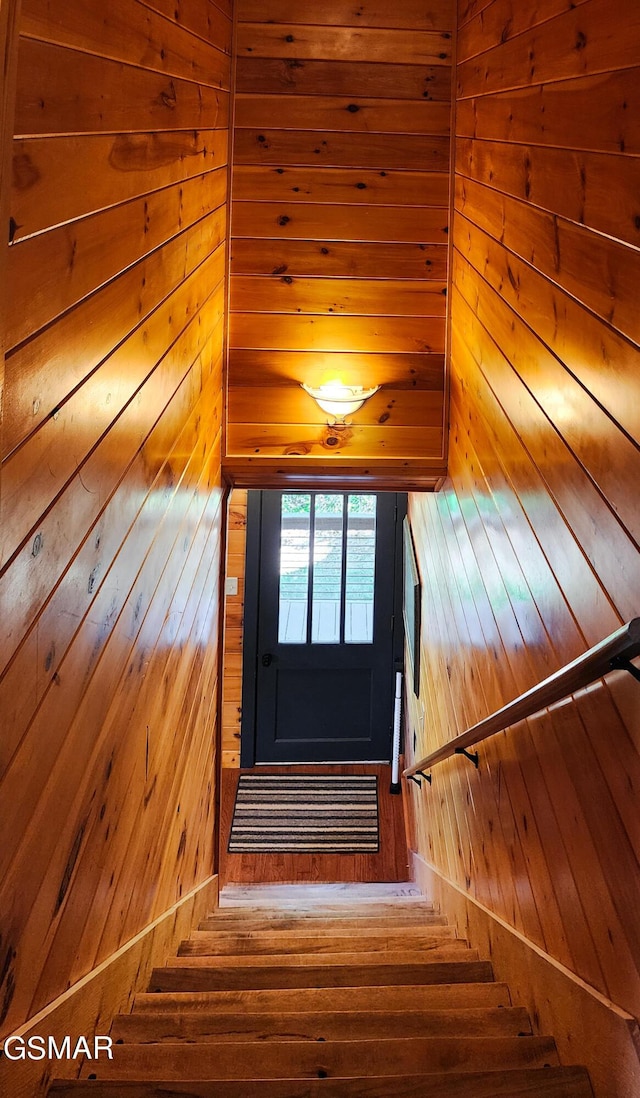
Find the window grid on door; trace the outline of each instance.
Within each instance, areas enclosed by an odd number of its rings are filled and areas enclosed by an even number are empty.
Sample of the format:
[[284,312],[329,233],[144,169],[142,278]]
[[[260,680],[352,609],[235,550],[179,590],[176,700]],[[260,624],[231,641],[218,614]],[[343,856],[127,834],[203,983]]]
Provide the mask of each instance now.
[[278,642],[282,644],[372,644],[373,638],[376,518],[376,496],[372,494],[338,493],[283,493],[281,500]]

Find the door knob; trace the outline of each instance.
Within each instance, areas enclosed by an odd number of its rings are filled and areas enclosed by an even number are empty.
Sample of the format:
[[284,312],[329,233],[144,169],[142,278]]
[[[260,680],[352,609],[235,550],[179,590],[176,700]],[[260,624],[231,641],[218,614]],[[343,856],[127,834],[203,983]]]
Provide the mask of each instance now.
[[262,655],[262,667],[270,667],[273,658],[271,653],[266,653]]

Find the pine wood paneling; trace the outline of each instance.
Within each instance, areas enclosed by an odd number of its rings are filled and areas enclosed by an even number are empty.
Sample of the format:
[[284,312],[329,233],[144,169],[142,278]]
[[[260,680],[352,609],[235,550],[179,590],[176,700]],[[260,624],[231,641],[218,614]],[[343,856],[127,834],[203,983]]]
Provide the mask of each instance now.
[[87,53],[76,52],[57,45],[24,39],[21,47],[18,74],[18,95],[16,113],[16,135],[27,136],[88,132],[130,133],[145,130],[201,129],[225,124],[228,94],[223,88],[229,60],[221,57],[217,72],[210,76],[210,84],[204,85]]
[[[458,134],[451,306],[452,360],[449,478],[439,496],[411,496],[410,509],[424,590],[421,701],[430,718],[418,724],[417,757],[426,753],[563,665],[639,612],[640,568],[637,484],[640,443],[637,182],[637,71],[629,68],[637,54],[638,11],[630,2],[612,9],[598,0],[573,5],[551,0],[535,5],[478,2],[461,5]],[[434,768],[432,787],[411,788],[416,848],[439,873],[620,1007],[636,1016],[640,1007],[638,828],[635,808],[640,780],[638,684],[621,672],[480,746],[480,770],[458,759]],[[601,1094],[624,1094],[609,1063]],[[591,1033],[594,1062],[607,1062],[600,1034]]]
[[[450,135],[450,106],[446,101],[438,102],[359,98],[358,102],[352,102],[348,97],[340,96],[295,97],[288,96],[286,115],[277,119],[278,129],[365,132],[369,135],[374,133]],[[240,95],[235,103],[235,125],[240,128],[271,128],[274,121],[274,109],[279,106],[278,96]],[[387,142],[387,157],[391,151]],[[421,163],[417,166],[423,168],[428,165]]]
[[363,61],[356,64],[341,60],[323,61],[301,61],[294,57],[283,59],[256,59],[239,57],[237,63],[237,91],[241,93],[291,95],[338,95],[417,100],[451,101],[451,71],[445,66],[414,66],[397,63],[376,64],[372,62]]
[[[413,476],[432,486],[434,471],[444,469],[444,373],[435,378],[444,354],[449,205],[450,89],[453,6],[439,1],[422,6],[403,0],[395,12],[385,14],[376,2],[351,9],[340,0],[325,0],[302,14],[287,0],[269,0],[265,5],[243,0],[238,7],[237,108],[235,112],[228,424],[226,469],[237,483],[255,483],[256,469],[262,468],[273,486],[332,453],[343,478],[352,459],[354,476],[372,476],[377,468],[404,470],[410,460]],[[325,382],[338,375],[344,383],[384,386],[378,397],[337,440],[299,386],[301,380]],[[414,384],[410,399],[396,388],[400,356],[410,356]],[[313,369],[314,378],[302,375],[294,352]],[[357,377],[345,374],[357,357]]]
[[444,244],[368,243],[365,249],[357,242],[328,240],[324,242],[301,240],[279,240],[266,237],[238,239],[234,240],[232,255],[234,273],[241,274],[295,275],[339,277],[343,276],[379,278],[382,270],[391,279],[410,278],[418,279],[447,276],[447,248]]
[[[608,0],[590,0],[571,9],[510,40],[495,32],[496,23],[501,22],[503,27],[508,25],[508,15],[501,4],[495,11],[494,31],[490,27],[483,41],[487,46],[477,57],[459,63],[457,76],[458,94],[461,98],[561,80],[617,70],[637,63],[640,40],[640,15],[634,0],[619,0],[615,20],[611,20],[611,10]],[[624,40],[618,32],[622,23],[625,28]]]
[[[331,26],[348,24],[354,13],[353,0],[327,0],[315,8],[301,6],[294,0],[270,0],[269,17],[273,23],[327,24]],[[449,0],[430,0],[428,7],[420,0],[404,0],[393,12],[393,26],[416,30],[438,29],[448,25],[451,12]],[[365,0],[357,5],[357,25],[365,27],[388,27],[390,20],[389,7],[378,0]],[[259,21],[264,16],[264,5],[262,0],[239,0],[238,7],[239,18],[245,22]]]
[[346,22],[338,26],[318,25],[308,27],[295,21],[288,25],[276,25],[265,22],[264,11],[260,22],[254,23],[239,21],[237,46],[239,58],[250,54],[256,58],[289,58],[293,55],[298,59],[357,62],[361,61],[391,63],[400,55],[406,64],[451,65],[450,31],[438,31],[383,29],[352,27]]
[[[279,385],[283,377],[291,376],[300,382],[310,380],[312,384],[320,384],[326,364],[326,357],[322,352],[262,351],[236,349],[229,355],[238,387],[247,387],[253,383],[254,370],[258,370],[262,384],[266,387]],[[383,361],[393,388],[398,389],[437,389],[441,387],[443,366],[442,355],[403,354],[385,355]],[[352,353],[346,356],[349,374],[356,384],[364,384],[371,371],[371,367],[377,365],[376,355]]]
[[350,168],[339,169],[289,166],[285,169],[265,166],[248,166],[236,165],[234,171],[234,197],[239,200],[250,200],[327,203],[360,203],[365,205],[420,206],[424,204],[446,207],[449,193],[449,175],[444,172],[432,172],[426,175],[418,171],[354,169]]
[[[306,313],[352,315],[378,315],[380,306],[378,285],[371,280],[357,279],[294,279],[289,277],[269,278],[237,276],[234,280],[233,306],[238,312],[265,311],[271,306],[274,312]],[[384,280],[388,296],[387,310],[399,316],[445,316],[446,286],[441,282],[428,283],[396,280]]]
[[[238,768],[240,764],[240,739],[242,691],[242,665],[247,505],[247,490],[235,489],[230,495],[228,512],[226,576],[238,579],[238,594],[233,596],[226,595],[225,608],[224,660],[222,727],[222,751],[221,762],[224,769]],[[222,849],[227,840],[221,835]]]
[[[400,206],[371,207],[334,204],[328,205],[275,203],[246,201],[236,205],[233,227],[235,238],[266,239],[273,240],[272,249],[277,249],[279,239],[292,239],[328,241],[355,241],[362,244],[386,242],[445,243],[447,236],[446,211]],[[353,275],[358,274],[357,259],[359,248],[353,252],[355,259]],[[379,288],[383,290],[385,282],[382,274]],[[368,259],[365,263],[366,271],[370,270]]]
[[[14,242],[39,231],[130,200],[139,195],[202,175],[226,162],[227,135],[225,130],[122,134],[118,135],[89,135],[15,141],[13,167],[14,190],[12,204],[13,216],[17,223]],[[209,185],[220,194],[227,171],[221,166],[215,176],[207,175]]]
[[616,169],[616,191],[620,201],[611,204],[609,178],[610,160],[606,154],[574,153],[569,156],[561,149],[467,140],[459,140],[457,147],[457,173],[517,199],[530,202],[574,222],[636,246],[640,243],[640,223],[629,216],[629,209],[634,206],[640,189],[640,164],[636,158],[621,158]]
[[[103,968],[89,974],[50,1003],[23,1032],[26,1041],[31,1034],[47,1033],[55,1038],[59,1047],[67,1034],[83,1033],[88,1035],[107,1032],[116,1013],[130,1007],[135,993],[143,994],[148,986],[152,970],[176,952],[181,939],[217,906],[218,892],[218,878],[214,875],[184,896],[128,943]],[[50,1078],[51,1061],[27,1060],[11,1062],[4,1056],[0,1062],[0,1085],[15,1098],[31,1098],[46,1092]],[[55,1073],[57,1079],[76,1079],[80,1070],[80,1060],[56,1060]]]
[[302,131],[293,128],[284,130],[270,129],[255,131],[248,129],[238,130],[235,137],[234,152],[237,164],[250,164],[254,162],[277,165],[305,165],[324,162],[328,167],[347,166],[399,169],[429,169],[441,171],[447,167],[449,156],[449,142],[447,138],[417,136],[413,134],[402,134],[391,144],[385,134],[347,133],[320,130]]
[[638,154],[640,146],[640,84],[638,67],[588,77],[564,80],[491,95],[458,100],[456,105],[457,135],[520,143],[526,133],[526,143],[557,146],[566,149],[580,149]]
[[0,613],[0,828],[3,834],[0,933],[7,962],[2,969],[0,1030],[10,1032],[88,973],[211,875],[213,867],[220,563],[223,498],[221,467],[223,353],[226,333],[226,180],[230,13],[203,0],[180,4],[115,0],[107,15],[96,2],[70,3],[58,12],[43,0],[25,0],[18,67],[9,264],[8,362],[2,457]]

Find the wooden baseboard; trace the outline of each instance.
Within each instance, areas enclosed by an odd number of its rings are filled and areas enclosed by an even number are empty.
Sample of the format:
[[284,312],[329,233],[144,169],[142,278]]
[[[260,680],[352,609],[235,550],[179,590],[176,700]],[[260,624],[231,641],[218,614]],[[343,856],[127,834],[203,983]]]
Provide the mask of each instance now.
[[[65,1035],[71,1035],[73,1049],[77,1036],[85,1036],[92,1045],[94,1035],[108,1035],[114,1015],[128,1009],[135,994],[146,989],[153,968],[164,965],[177,950],[180,941],[187,936],[196,924],[218,905],[218,875],[210,877],[146,927],[142,931],[17,1030],[14,1035],[26,1038],[35,1034],[54,1037],[59,1045]],[[82,1057],[75,1060],[9,1060],[4,1054],[0,1059],[0,1094],[18,1098],[38,1098],[45,1093],[51,1078],[72,1079],[78,1077],[82,1064]]]
[[496,980],[508,983],[514,1004],[527,1006],[536,1032],[555,1036],[561,1064],[584,1065],[589,1071],[596,1098],[626,1098],[640,1093],[640,1029],[638,1021],[539,948],[445,877],[413,850],[411,854],[414,879],[428,898],[434,901],[456,926],[460,936],[466,937],[483,958],[491,958]]

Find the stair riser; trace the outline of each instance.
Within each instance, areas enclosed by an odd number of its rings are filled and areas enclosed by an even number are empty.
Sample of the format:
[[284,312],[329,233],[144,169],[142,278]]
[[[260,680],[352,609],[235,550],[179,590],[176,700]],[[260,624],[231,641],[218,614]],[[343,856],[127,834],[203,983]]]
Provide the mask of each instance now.
[[111,1061],[90,1063],[81,1073],[94,1072],[98,1078],[183,1080],[204,1078],[257,1079],[317,1078],[323,1076],[383,1076],[397,1074],[492,1070],[519,1067],[541,1067],[558,1063],[553,1040],[539,1037],[521,1037],[471,1038],[460,1037],[393,1040],[327,1042],[321,1045],[306,1042],[242,1043],[209,1045],[169,1044],[118,1046]]
[[[254,1098],[533,1098],[594,1098],[585,1072],[581,1068],[551,1067],[542,1071],[527,1069],[502,1072],[395,1076],[382,1079],[328,1079],[297,1082],[261,1080]],[[98,1081],[84,1082],[55,1083],[51,1092],[58,1098],[204,1098],[248,1098],[246,1082],[173,1082],[170,1095],[165,1084],[148,1083],[110,1083]]]

